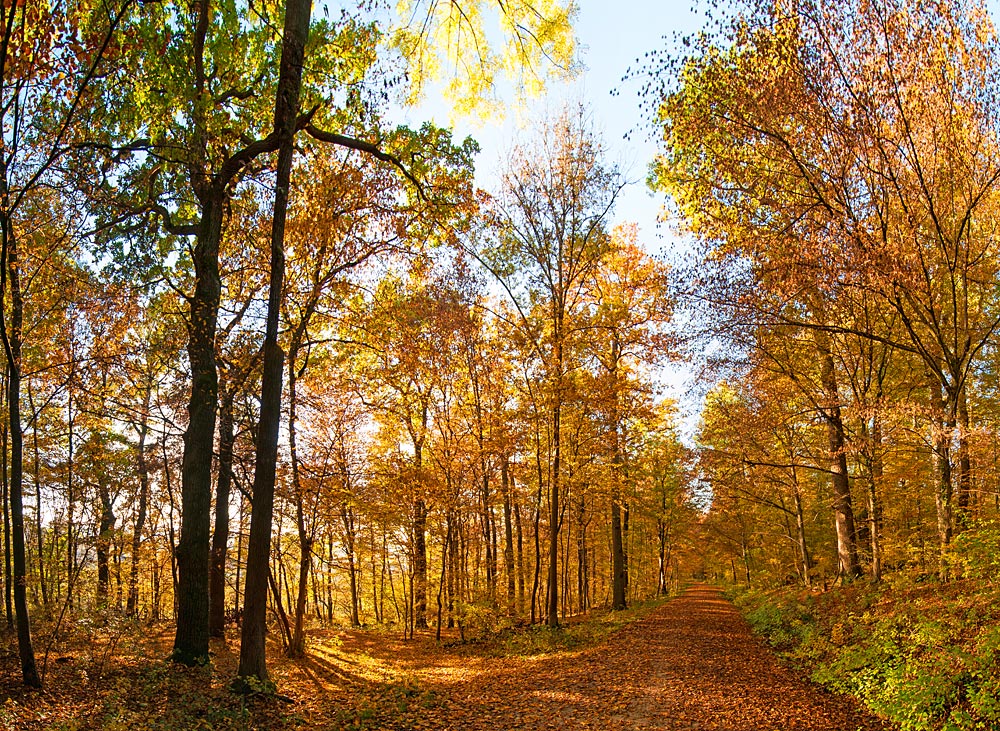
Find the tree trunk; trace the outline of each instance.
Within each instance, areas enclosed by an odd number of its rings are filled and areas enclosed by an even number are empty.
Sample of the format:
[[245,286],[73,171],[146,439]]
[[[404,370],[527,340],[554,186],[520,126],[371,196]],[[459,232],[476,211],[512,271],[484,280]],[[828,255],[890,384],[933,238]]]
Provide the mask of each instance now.
[[805,530],[805,523],[801,493],[799,487],[797,475],[793,472],[793,478],[795,482],[793,495],[796,523],[796,533],[803,581],[806,588],[811,588],[811,575],[810,560]]
[[[556,402],[552,408],[552,483],[549,490],[549,568],[547,624],[551,627],[559,627],[559,474],[561,453],[560,434],[562,427],[562,394],[557,392],[562,388],[561,373],[556,382]],[[559,351],[559,362],[563,361],[561,344],[556,344]]]
[[856,531],[851,496],[846,450],[846,437],[841,414],[840,399],[836,376],[834,360],[825,333],[817,329],[814,333],[818,355],[825,400],[823,415],[826,422],[834,499],[833,507],[836,527],[838,556],[841,574],[848,582],[862,574],[856,545]]
[[933,448],[937,477],[935,493],[935,503],[939,544],[939,574],[942,579],[948,578],[948,569],[946,554],[953,535],[953,498],[951,449],[955,428],[954,410],[946,388],[939,383],[934,383],[931,390],[935,414],[933,421],[934,431]]
[[228,384],[223,384],[220,389],[219,412],[219,442],[218,473],[216,482],[215,517],[212,539],[209,584],[209,630],[212,637],[225,637],[225,609],[226,567],[230,526],[229,503],[233,475],[232,470],[235,439],[233,405],[234,395],[230,392]]
[[970,418],[966,388],[963,386],[960,392],[958,407],[959,442],[958,449],[958,461],[959,471],[958,480],[957,503],[955,515],[955,531],[961,531],[970,526],[971,518],[970,512],[972,489],[972,471],[969,442],[970,436]]
[[503,495],[504,532],[504,565],[506,578],[507,608],[508,616],[515,616],[516,612],[514,551],[513,539],[512,506],[511,494],[512,488],[509,476],[509,463],[505,456],[501,464],[501,484]]
[[[2,492],[4,531],[4,563],[5,613],[7,629],[12,630],[14,626],[12,557],[10,510],[10,488],[7,456],[9,427],[8,420],[4,418],[0,433],[0,482],[2,486]],[[9,380],[9,365],[5,365],[3,383],[4,389],[3,398],[5,402]]]
[[181,488],[181,530],[176,552],[178,575],[177,598],[177,626],[172,657],[175,661],[188,665],[208,664],[209,660],[209,580],[213,449],[215,433],[218,386],[215,352],[215,340],[221,287],[218,254],[223,218],[223,191],[214,186],[202,202],[202,221],[193,256],[196,272],[195,292],[190,300],[191,316],[188,350],[192,382],[188,411],[189,423],[184,439]]
[[427,607],[427,570],[426,531],[427,509],[424,500],[419,498],[414,502],[412,527],[414,547],[414,558],[412,571],[413,577],[413,585],[412,592],[414,610],[413,617],[413,627],[425,630],[428,626],[426,617]]
[[133,532],[128,595],[126,605],[126,615],[135,617],[138,613],[138,579],[139,557],[143,529],[147,518],[149,491],[149,471],[146,456],[146,441],[148,433],[148,418],[152,387],[151,383],[147,382],[139,428],[139,437],[137,447],[137,465],[139,473],[139,489],[137,514]]
[[587,518],[586,503],[586,493],[582,490],[579,498],[577,519],[578,527],[577,544],[578,566],[578,597],[579,603],[578,608],[581,613],[589,610],[591,602],[590,597],[590,586],[589,579],[590,573],[589,550],[587,542],[587,527],[591,519]]
[[67,523],[66,546],[67,596],[66,602],[68,607],[72,606],[73,598],[70,590],[76,571],[76,547],[74,529],[75,495],[74,491],[75,453],[74,433],[75,419],[73,412],[73,381],[75,369],[75,333],[71,332],[70,353],[70,376],[68,384],[67,405]]
[[519,616],[524,617],[525,581],[523,551],[523,534],[521,516],[521,511],[519,502],[514,502],[514,513],[516,533],[517,551],[517,565],[518,595],[517,612]]
[[877,406],[873,419],[871,437],[870,441],[871,449],[869,474],[868,497],[869,528],[872,559],[872,579],[877,582],[882,580],[882,549],[881,545],[882,523],[882,508],[878,492],[883,479],[882,437],[881,416]]
[[37,554],[37,560],[42,603],[44,610],[47,616],[49,601],[45,567],[42,516],[42,507],[40,469],[40,454],[38,436],[38,421],[41,414],[35,410],[30,381],[29,379],[27,390],[29,402],[29,408],[32,414],[33,468],[33,478],[36,502],[35,523]]
[[288,0],[285,11],[284,34],[275,111],[275,128],[279,135],[279,149],[271,244],[271,264],[259,425],[253,491],[253,501],[246,573],[245,608],[238,674],[245,688],[253,684],[246,682],[251,678],[267,686],[270,682],[266,667],[265,641],[267,588],[264,579],[268,568],[283,377],[283,355],[277,341],[284,272],[284,232],[294,151],[294,134],[305,47],[308,35],[312,0]]
[[[7,399],[10,433],[10,476],[9,480],[10,528],[12,555],[13,600],[23,684],[32,687],[41,687],[41,681],[37,671],[30,631],[30,623],[27,604],[27,575],[22,491],[23,485],[23,437],[20,414],[21,359],[23,314],[24,308],[20,284],[20,266],[16,241],[5,214],[0,219],[2,226],[2,251],[0,255],[0,330],[9,369]],[[7,320],[5,297],[9,285],[11,297],[9,327]]]
[[353,509],[346,503],[342,503],[340,513],[345,532],[345,541],[344,548],[347,560],[351,600],[351,621],[352,627],[360,627],[360,599],[357,575],[358,571],[355,547],[356,537],[355,521]]
[[97,592],[97,605],[102,608],[107,606],[108,601],[110,577],[109,562],[110,550],[112,546],[112,533],[116,521],[108,484],[102,482],[98,487],[101,506],[99,529],[96,548],[98,577]]

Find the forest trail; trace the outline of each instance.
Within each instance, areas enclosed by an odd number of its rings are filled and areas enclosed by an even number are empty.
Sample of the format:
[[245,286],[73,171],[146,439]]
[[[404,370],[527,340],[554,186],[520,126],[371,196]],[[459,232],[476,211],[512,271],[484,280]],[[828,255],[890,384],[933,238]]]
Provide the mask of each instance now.
[[848,699],[834,696],[795,676],[780,665],[772,652],[754,635],[746,622],[715,586],[697,585],[588,650],[531,658],[475,658],[438,655],[432,661],[399,648],[372,645],[369,651],[379,663],[387,663],[431,693],[432,705],[395,719],[391,728],[507,731],[514,729],[639,729],[737,731],[883,731],[889,727],[867,714]]

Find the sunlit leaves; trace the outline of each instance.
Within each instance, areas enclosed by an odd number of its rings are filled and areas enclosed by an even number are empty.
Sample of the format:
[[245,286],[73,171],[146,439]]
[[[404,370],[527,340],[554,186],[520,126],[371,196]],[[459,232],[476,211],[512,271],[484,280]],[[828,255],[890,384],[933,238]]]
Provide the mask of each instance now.
[[[521,94],[535,94],[541,89],[549,69],[564,76],[575,72],[576,44],[572,28],[576,8],[574,3],[557,0],[517,0],[492,7],[489,1],[445,2],[438,0],[402,0],[396,8],[402,24],[394,32],[393,41],[408,63],[410,86],[409,101],[416,102],[430,84],[442,79],[446,82],[445,91],[458,113],[502,114],[494,89],[502,77],[509,78]],[[502,50],[495,50],[493,40],[499,26]]]

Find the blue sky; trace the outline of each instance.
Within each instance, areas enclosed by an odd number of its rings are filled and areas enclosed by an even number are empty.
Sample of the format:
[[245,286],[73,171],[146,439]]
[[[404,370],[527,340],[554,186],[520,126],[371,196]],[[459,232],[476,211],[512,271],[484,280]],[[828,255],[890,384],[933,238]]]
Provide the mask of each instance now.
[[[550,84],[546,95],[529,101],[525,115],[508,114],[504,120],[479,121],[464,119],[451,119],[448,105],[431,89],[422,105],[404,111],[404,120],[411,125],[430,120],[442,125],[453,124],[456,138],[471,136],[479,142],[482,150],[477,160],[477,184],[491,193],[497,189],[498,174],[505,151],[512,147],[519,136],[533,134],[527,124],[566,104],[583,100],[589,108],[596,128],[602,133],[610,159],[621,163],[633,184],[625,190],[615,212],[615,222],[632,221],[638,223],[647,249],[655,254],[669,244],[669,227],[656,225],[663,198],[653,196],[645,186],[646,170],[656,150],[655,141],[649,139],[650,131],[642,128],[637,82],[621,83],[626,70],[648,51],[664,48],[676,32],[694,32],[703,24],[691,10],[691,0],[623,0],[619,2],[596,0],[581,0],[575,27],[584,69],[574,81]],[[620,96],[611,96],[614,89],[620,90]],[[631,132],[629,141],[622,139]]]

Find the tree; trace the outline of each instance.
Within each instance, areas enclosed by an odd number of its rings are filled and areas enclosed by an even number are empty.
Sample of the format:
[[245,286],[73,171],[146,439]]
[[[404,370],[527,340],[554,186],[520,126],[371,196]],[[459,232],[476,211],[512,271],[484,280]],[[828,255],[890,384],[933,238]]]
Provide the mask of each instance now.
[[[1000,324],[993,300],[978,283],[992,280],[998,260],[990,231],[997,192],[996,125],[989,100],[995,92],[989,70],[995,63],[995,45],[982,15],[967,3],[930,3],[913,13],[905,3],[883,0],[858,6],[749,3],[722,30],[730,44],[724,48],[705,37],[679,67],[680,86],[657,106],[668,149],[654,167],[653,181],[671,192],[701,237],[719,245],[717,252],[756,269],[754,279],[772,298],[763,309],[772,321],[796,323],[812,330],[825,395],[821,406],[827,422],[844,568],[849,576],[857,571],[848,510],[847,446],[832,334],[854,334],[918,356],[934,379],[934,451],[939,477],[935,488],[941,549],[949,545],[952,527],[951,453],[962,390],[976,357]],[[901,328],[887,332],[861,330],[859,321],[841,321],[842,303],[858,292],[868,292],[894,313]],[[941,59],[948,59],[945,83],[928,82],[942,73]]]
[[549,494],[548,624],[558,626],[558,566],[562,448],[562,415],[567,386],[568,345],[578,333],[586,289],[611,246],[607,222],[624,181],[617,168],[604,162],[602,147],[586,123],[584,110],[566,111],[540,130],[539,142],[516,149],[503,179],[503,188],[496,204],[496,246],[477,255],[503,286],[517,307],[522,327],[545,368],[547,408],[551,419],[551,474]]
[[635,228],[619,228],[614,231],[614,243],[605,263],[596,274],[592,289],[593,312],[590,326],[593,330],[595,359],[599,365],[600,377],[605,380],[609,391],[605,418],[611,441],[612,485],[611,506],[612,556],[612,609],[626,609],[627,567],[622,512],[628,510],[622,491],[627,469],[626,456],[629,390],[639,390],[640,385],[634,371],[639,364],[651,364],[668,357],[671,343],[663,328],[669,322],[671,310],[664,267],[648,257],[637,246]]

